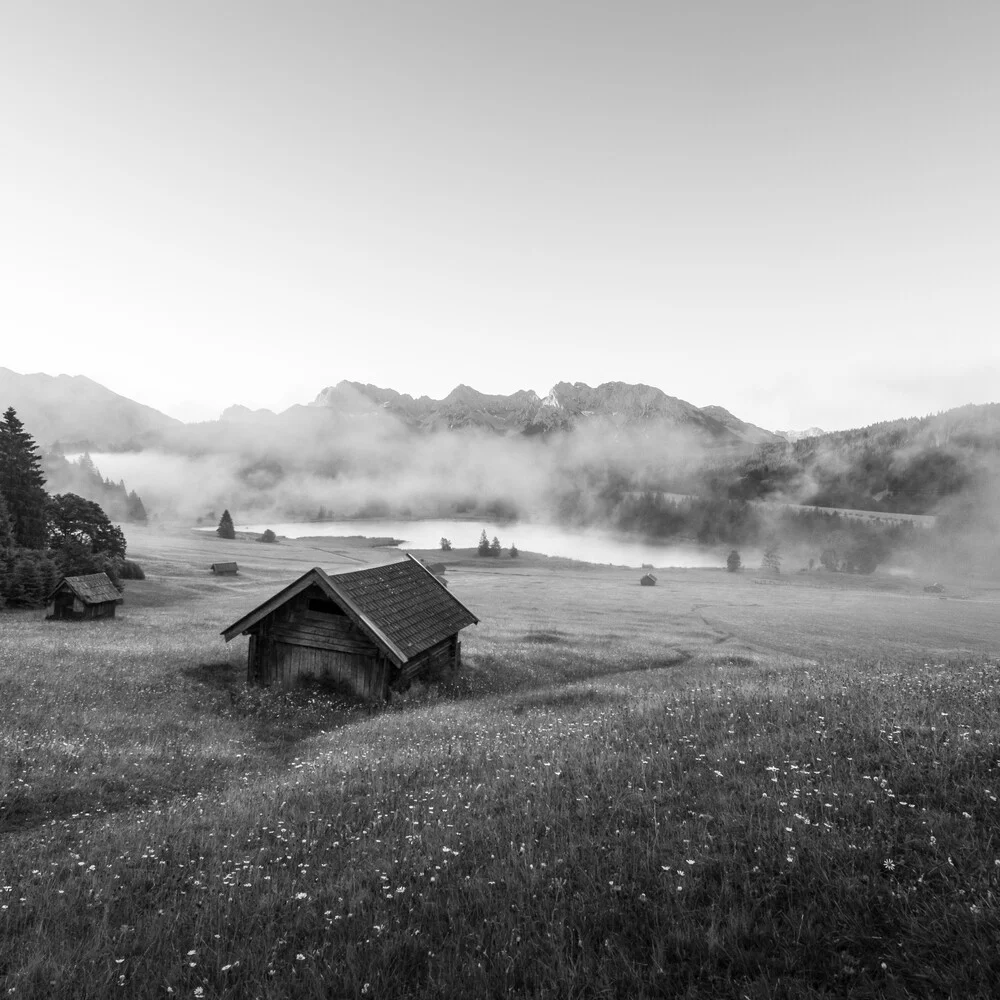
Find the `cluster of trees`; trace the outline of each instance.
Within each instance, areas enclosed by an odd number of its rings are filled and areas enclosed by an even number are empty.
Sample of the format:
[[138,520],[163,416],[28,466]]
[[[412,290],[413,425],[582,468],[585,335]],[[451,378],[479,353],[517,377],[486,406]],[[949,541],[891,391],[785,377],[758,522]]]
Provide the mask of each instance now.
[[[499,557],[502,551],[502,547],[497,535],[490,541],[484,528],[483,529],[478,543],[477,550],[478,555],[489,557]],[[519,552],[512,542],[509,551],[510,558],[518,558]],[[442,542],[447,541],[447,539],[442,539]]]
[[125,566],[126,542],[122,530],[113,524],[99,505],[72,493],[48,495],[37,446],[11,406],[0,420],[0,605],[32,607],[42,604],[61,576],[105,571],[121,590],[121,574]]

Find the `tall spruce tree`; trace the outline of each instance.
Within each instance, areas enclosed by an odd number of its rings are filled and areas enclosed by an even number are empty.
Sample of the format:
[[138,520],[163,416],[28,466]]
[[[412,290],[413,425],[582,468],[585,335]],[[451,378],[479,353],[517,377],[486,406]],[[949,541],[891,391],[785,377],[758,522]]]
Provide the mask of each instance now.
[[4,496],[0,490],[0,558],[5,553],[9,552],[14,544],[13,530]]
[[233,520],[227,508],[223,513],[220,519],[219,524],[216,530],[219,537],[227,539],[235,539],[235,530]]
[[41,471],[41,462],[34,439],[24,428],[13,407],[8,407],[0,421],[0,491],[5,497],[15,544],[28,548],[43,549],[46,543],[45,524],[45,510],[48,497],[44,488],[45,479]]
[[131,522],[147,523],[148,516],[142,500],[134,490],[128,494],[126,519]]

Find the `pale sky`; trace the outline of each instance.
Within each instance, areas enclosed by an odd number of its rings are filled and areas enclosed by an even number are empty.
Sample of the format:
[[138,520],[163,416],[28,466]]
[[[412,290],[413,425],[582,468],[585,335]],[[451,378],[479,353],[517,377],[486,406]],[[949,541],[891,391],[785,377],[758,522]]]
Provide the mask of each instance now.
[[184,420],[212,418],[232,403],[280,410],[346,378],[440,398],[461,382],[487,392],[546,391],[558,380],[645,382],[698,405],[717,404],[768,428],[847,427],[1000,398],[1000,5],[993,0],[611,2],[516,0],[139,2],[6,0],[0,16],[0,362],[14,371],[80,374]]

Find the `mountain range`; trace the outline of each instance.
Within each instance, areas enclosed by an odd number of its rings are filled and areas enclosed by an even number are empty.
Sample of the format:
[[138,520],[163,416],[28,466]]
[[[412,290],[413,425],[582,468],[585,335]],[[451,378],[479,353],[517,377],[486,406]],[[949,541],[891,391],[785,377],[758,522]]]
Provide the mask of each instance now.
[[[179,511],[232,503],[305,515],[321,506],[351,515],[384,506],[434,517],[442,511],[466,512],[503,501],[511,511],[568,504],[579,517],[581,498],[616,496],[624,491],[661,491],[722,499],[761,500],[920,514],[937,512],[957,497],[977,495],[983,510],[1000,510],[995,484],[1000,482],[1000,404],[972,404],[942,413],[825,434],[816,429],[778,434],[744,421],[719,405],[697,407],[649,385],[608,382],[596,387],[560,381],[544,397],[528,390],[494,396],[460,384],[442,400],[407,395],[385,388],[345,380],[321,390],[313,400],[278,412],[232,405],[217,420],[186,424],[116,393],[83,376],[22,375],[0,367],[0,410],[13,406],[43,452],[148,452],[154,461],[123,475],[161,508]],[[533,447],[557,433],[560,447]]]
[[582,423],[601,422],[612,428],[648,424],[675,426],[693,430],[713,440],[726,443],[744,442],[757,443],[781,440],[776,434],[741,420],[718,405],[701,408],[647,385],[610,382],[594,387],[581,383],[558,382],[544,398],[530,390],[521,390],[509,395],[490,395],[460,384],[442,400],[413,396],[367,384],[343,381],[322,390],[311,405],[346,413],[363,413],[376,407],[391,413],[411,428],[424,431],[453,430],[474,426],[500,433],[543,434],[559,430],[570,430]]
[[[237,403],[223,411],[217,423],[301,427],[313,417],[334,417],[356,421],[387,412],[411,430],[427,433],[475,427],[499,434],[541,435],[586,424],[600,424],[611,430],[626,427],[675,427],[694,432],[708,442],[723,444],[757,444],[779,442],[784,437],[742,420],[720,406],[697,407],[649,385],[608,382],[594,388],[583,383],[559,382],[543,397],[528,389],[508,395],[490,395],[461,384],[443,399],[417,398],[390,389],[345,380],[321,390],[313,401],[278,413],[268,410],[252,410]],[[41,446],[48,448],[58,443],[64,450],[137,450],[167,441],[186,426],[181,421],[112,391],[84,376],[21,374],[0,367],[0,409],[12,405]]]

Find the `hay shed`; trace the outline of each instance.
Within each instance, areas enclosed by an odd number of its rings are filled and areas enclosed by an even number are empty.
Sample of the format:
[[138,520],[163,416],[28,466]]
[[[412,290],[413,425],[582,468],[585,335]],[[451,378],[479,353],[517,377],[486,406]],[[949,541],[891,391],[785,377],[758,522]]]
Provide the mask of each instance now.
[[657,582],[657,578],[653,573],[648,573],[641,577],[640,582],[640,586],[655,586]]
[[221,632],[227,643],[240,634],[249,635],[247,682],[288,687],[307,677],[339,682],[367,700],[384,700],[392,689],[405,689],[412,680],[429,673],[458,669],[461,658],[460,630],[480,620],[416,559],[409,555],[401,562],[329,574],[316,566]]
[[48,620],[85,620],[101,618],[113,618],[118,604],[124,599],[105,572],[91,574],[63,578],[47,598],[48,612],[46,616]]
[[238,566],[236,562],[219,562],[211,564],[211,570],[214,575],[237,575],[238,571]]

